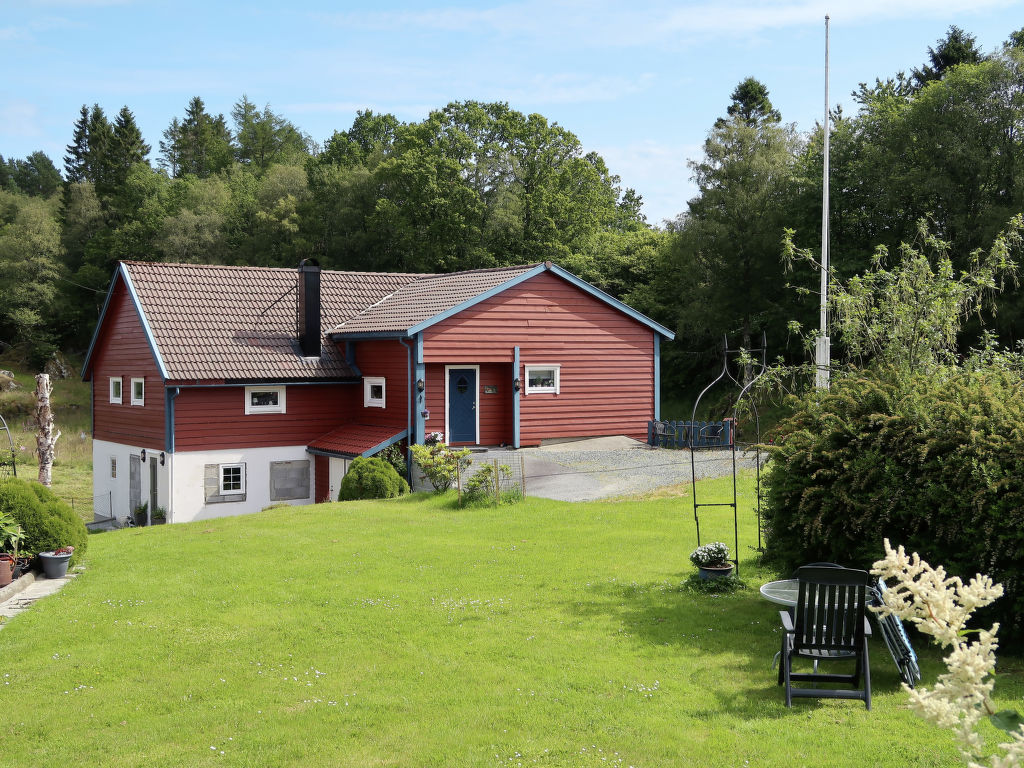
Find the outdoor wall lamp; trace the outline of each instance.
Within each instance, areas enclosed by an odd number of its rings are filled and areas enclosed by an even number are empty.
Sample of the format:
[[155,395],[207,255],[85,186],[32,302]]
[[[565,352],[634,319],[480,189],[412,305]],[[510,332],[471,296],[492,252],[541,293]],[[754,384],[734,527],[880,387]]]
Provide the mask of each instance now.
[[421,378],[416,381],[416,388],[418,393],[423,393],[425,389],[425,381]]
[[145,462],[147,457],[147,453],[146,449],[142,449],[140,453],[140,458],[143,463]]
[[165,452],[162,451],[160,454],[159,461],[160,465],[163,466],[165,465],[166,457]]
[[515,392],[519,392],[521,389],[521,381],[518,377],[514,379],[513,383],[513,387]]

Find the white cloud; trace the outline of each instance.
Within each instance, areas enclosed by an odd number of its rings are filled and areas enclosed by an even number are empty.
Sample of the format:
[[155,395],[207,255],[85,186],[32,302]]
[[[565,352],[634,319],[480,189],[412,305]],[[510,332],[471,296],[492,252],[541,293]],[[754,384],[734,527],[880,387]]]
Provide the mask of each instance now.
[[982,12],[1020,4],[1018,0],[947,0],[938,4],[932,0],[780,0],[773,2],[749,0],[727,4],[707,1],[680,4],[660,1],[643,4],[626,4],[604,0],[595,3],[578,0],[523,0],[487,8],[438,7],[413,11],[345,13],[316,16],[318,22],[346,28],[394,29],[409,28],[417,30],[543,40],[555,38],[566,47],[640,47],[677,45],[681,40],[702,41],[713,35],[717,37],[744,37],[782,28],[822,25],[826,13],[848,25],[873,23],[904,19],[945,19],[956,13]]
[[702,146],[697,144],[669,144],[649,140],[621,145],[607,145],[593,147],[605,160],[610,171],[620,176],[623,187],[633,187],[644,199],[643,211],[651,224],[661,225],[664,220],[671,220],[687,209],[687,203],[696,193],[696,187],[690,179],[691,173],[686,161],[698,158],[702,151]]
[[0,122],[6,135],[20,137],[38,137],[43,134],[39,122],[39,111],[37,105],[21,100],[16,100],[10,102],[0,103]]

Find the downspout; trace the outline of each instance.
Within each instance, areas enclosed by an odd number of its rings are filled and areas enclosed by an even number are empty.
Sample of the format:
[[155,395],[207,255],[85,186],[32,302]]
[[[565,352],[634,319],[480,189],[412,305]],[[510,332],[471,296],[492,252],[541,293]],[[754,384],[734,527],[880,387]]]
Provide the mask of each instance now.
[[168,387],[166,391],[166,426],[165,445],[167,456],[167,481],[168,495],[167,524],[173,523],[174,507],[174,481],[173,483],[175,440],[174,427],[175,423],[174,414],[174,401],[180,393],[180,387]]
[[407,477],[411,489],[413,484],[412,461],[411,449],[413,429],[413,415],[412,406],[415,388],[412,379],[412,360],[413,350],[411,346],[407,344],[404,338],[398,338],[399,342],[406,348],[407,352]]

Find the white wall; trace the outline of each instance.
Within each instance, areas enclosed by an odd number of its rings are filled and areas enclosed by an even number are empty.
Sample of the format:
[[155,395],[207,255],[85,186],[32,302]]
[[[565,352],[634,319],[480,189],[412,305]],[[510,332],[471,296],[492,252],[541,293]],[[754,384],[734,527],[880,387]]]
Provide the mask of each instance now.
[[[314,479],[313,457],[306,452],[306,445],[295,446],[230,450],[177,452],[168,456],[173,494],[168,510],[168,521],[176,523],[253,513],[273,504],[284,503],[299,505],[313,503]],[[246,463],[246,489],[245,500],[206,504],[204,488],[205,464],[230,464]],[[310,465],[309,497],[281,502],[270,500],[270,462],[308,460]]]
[[[141,502],[148,502],[150,498],[150,476],[148,462],[150,457],[159,457],[162,449],[157,446],[135,445],[130,446],[102,440],[93,440],[93,459],[94,475],[93,480],[94,510],[96,515],[107,517],[108,503],[112,505],[111,514],[121,521],[132,512],[129,506],[130,455],[141,456],[141,449],[146,448],[147,462],[141,465]],[[158,505],[167,509],[169,505],[170,470],[171,456],[167,454],[164,466],[158,466],[157,485]],[[115,458],[117,463],[117,478],[111,478],[111,458]]]

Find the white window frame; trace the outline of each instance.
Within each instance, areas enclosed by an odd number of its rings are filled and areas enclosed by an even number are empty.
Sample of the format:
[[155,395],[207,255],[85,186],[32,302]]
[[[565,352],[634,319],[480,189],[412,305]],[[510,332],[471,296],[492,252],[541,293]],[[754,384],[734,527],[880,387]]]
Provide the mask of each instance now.
[[117,479],[117,456],[110,456],[110,479]]
[[[109,402],[113,404],[122,404],[123,400],[123,381],[122,377],[109,377]],[[117,388],[117,392],[115,395],[115,384]]]
[[[130,393],[130,404],[133,406],[144,406],[145,402],[145,378],[131,378]],[[135,386],[137,383],[142,385],[142,393],[140,397],[136,399],[135,392]]]
[[[560,364],[532,364],[524,366],[524,387],[523,391],[525,395],[547,393],[556,395],[560,393]],[[530,387],[530,375],[531,371],[541,371],[544,370],[554,370],[554,386]]]
[[[386,381],[385,377],[363,377],[364,407],[369,407],[386,408]],[[372,387],[379,385],[382,390],[380,398],[372,398],[371,393]]]
[[[232,463],[230,464],[219,464],[218,470],[219,496],[245,495],[246,491],[246,475],[244,463]],[[235,469],[239,469],[240,479],[240,488],[229,490],[225,488],[225,471],[228,469]]]
[[[286,386],[246,386],[245,393],[244,411],[246,415],[253,414],[257,414],[286,413]],[[263,393],[265,392],[275,392],[278,396],[278,404],[269,406],[253,405],[251,396],[255,393]]]

